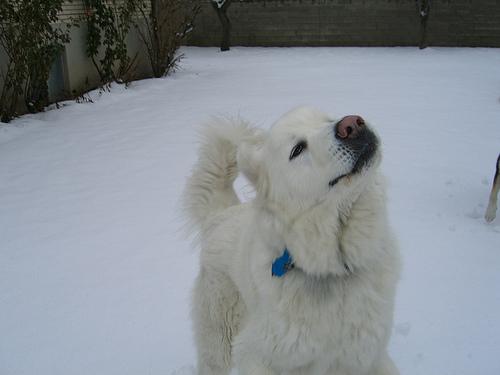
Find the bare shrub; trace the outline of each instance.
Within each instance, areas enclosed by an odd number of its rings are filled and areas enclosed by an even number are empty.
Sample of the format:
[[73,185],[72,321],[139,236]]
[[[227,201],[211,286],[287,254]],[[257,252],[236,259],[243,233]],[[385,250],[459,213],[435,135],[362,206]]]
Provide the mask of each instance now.
[[166,75],[175,68],[183,55],[177,55],[177,51],[185,37],[192,29],[195,18],[200,10],[199,1],[195,0],[144,0],[139,9],[141,16],[141,22],[136,24],[139,35],[146,48],[153,75],[154,77],[158,78]]

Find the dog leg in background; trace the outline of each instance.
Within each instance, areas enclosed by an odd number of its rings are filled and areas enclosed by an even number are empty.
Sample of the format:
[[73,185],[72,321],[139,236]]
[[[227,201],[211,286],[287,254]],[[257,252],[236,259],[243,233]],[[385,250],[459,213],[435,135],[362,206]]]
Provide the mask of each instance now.
[[238,331],[242,307],[237,289],[227,276],[214,272],[206,272],[202,270],[197,278],[193,296],[195,302],[192,314],[194,324],[198,354],[198,375],[228,375],[232,366],[231,351],[232,338]]
[[489,199],[489,203],[485,214],[485,218],[488,223],[494,220],[496,216],[497,206],[497,198],[500,187],[500,154],[496,164],[496,171],[494,179],[492,188]]

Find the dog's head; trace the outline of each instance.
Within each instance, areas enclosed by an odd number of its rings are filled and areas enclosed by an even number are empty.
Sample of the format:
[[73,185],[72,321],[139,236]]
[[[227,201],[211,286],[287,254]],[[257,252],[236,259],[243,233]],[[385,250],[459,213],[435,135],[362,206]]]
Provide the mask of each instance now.
[[258,197],[286,210],[293,216],[301,212],[328,200],[342,204],[358,195],[364,183],[373,173],[380,161],[379,140],[364,119],[359,116],[348,116],[338,119],[333,119],[318,111],[310,108],[299,108],[286,114],[267,132],[259,133],[253,141],[241,144],[238,155],[238,164],[243,172],[256,188]]

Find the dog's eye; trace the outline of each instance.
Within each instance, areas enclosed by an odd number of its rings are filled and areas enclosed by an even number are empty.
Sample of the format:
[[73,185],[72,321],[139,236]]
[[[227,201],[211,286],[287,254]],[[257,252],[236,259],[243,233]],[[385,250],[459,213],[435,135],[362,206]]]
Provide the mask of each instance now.
[[301,154],[301,152],[307,148],[307,144],[305,141],[301,141],[293,147],[290,154],[289,159],[290,160],[294,159],[296,157]]

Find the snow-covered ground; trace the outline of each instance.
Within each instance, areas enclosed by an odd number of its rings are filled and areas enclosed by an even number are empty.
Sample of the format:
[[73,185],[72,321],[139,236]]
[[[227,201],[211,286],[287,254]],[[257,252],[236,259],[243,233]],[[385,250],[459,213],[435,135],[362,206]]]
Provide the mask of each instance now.
[[[128,90],[118,86],[87,104],[72,103],[59,110],[24,117],[0,128],[0,375],[156,375],[191,374],[196,361],[189,319],[190,290],[197,271],[197,254],[182,235],[178,199],[196,154],[195,129],[211,115],[239,115],[265,128],[287,110],[308,103],[334,115],[361,114],[374,124],[383,139],[385,154],[383,169],[390,181],[390,216],[402,250],[404,269],[398,291],[395,323],[390,350],[403,375],[500,375],[500,219],[486,225],[483,216],[493,175],[495,159],[500,151],[500,49],[333,48],[236,48],[224,54],[214,49],[186,48],[181,70],[169,78],[136,82]],[[243,186],[243,196],[249,196],[249,188]]]

